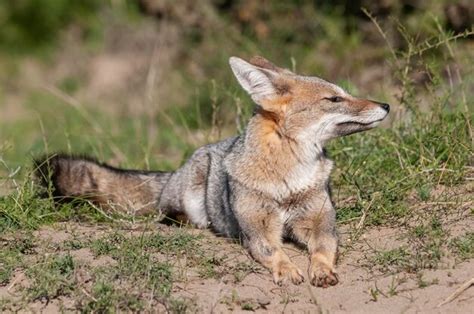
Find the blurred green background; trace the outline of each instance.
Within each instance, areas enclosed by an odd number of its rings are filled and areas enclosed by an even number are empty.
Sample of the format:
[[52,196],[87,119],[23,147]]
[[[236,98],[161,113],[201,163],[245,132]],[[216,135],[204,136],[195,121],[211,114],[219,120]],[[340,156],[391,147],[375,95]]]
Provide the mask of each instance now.
[[435,101],[449,110],[466,110],[472,97],[472,29],[474,4],[470,1],[397,1],[393,0],[373,1],[306,1],[208,0],[195,1],[147,0],[19,0],[0,2],[0,155],[2,162],[0,173],[5,179],[28,174],[32,156],[54,151],[90,154],[118,166],[171,169],[177,167],[197,146],[240,132],[252,110],[251,100],[240,90],[226,62],[233,54],[246,58],[259,54],[280,65],[304,74],[317,75],[341,85],[357,95],[389,102],[393,109],[387,128],[400,120],[407,121],[430,109]]

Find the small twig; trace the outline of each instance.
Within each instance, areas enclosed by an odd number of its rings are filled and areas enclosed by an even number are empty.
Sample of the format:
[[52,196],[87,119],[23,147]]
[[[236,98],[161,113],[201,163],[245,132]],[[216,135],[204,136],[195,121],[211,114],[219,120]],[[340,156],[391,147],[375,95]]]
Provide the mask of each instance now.
[[86,291],[85,288],[81,288],[81,290],[84,294],[95,302],[97,302],[97,299]]
[[104,211],[97,206],[92,202],[89,200],[85,200],[88,204],[90,206],[93,208],[102,215],[108,219],[112,221],[118,221],[118,220],[109,215]]
[[444,300],[444,301],[437,305],[437,307],[441,307],[443,305],[448,303],[452,301],[460,295],[471,286],[474,285],[474,277],[468,281],[466,282],[461,286],[453,293]]
[[10,284],[10,285],[7,289],[8,293],[17,283],[18,282],[22,279],[23,279],[22,277],[24,276],[20,275]]
[[210,135],[212,140],[214,141],[219,139],[221,134],[221,124],[219,120],[219,111],[220,107],[218,102],[217,89],[217,85],[215,80],[211,80],[212,84],[211,99],[212,112],[211,121],[211,133]]
[[377,29],[378,31],[385,41],[389,49],[391,54],[395,61],[396,62],[398,62],[397,56],[395,51],[387,37],[385,33],[382,29],[380,25],[376,19],[366,8],[362,8],[363,13],[370,19]]
[[446,170],[446,167],[452,155],[452,151],[451,151],[448,156],[447,160],[446,161],[443,165],[440,176],[439,177],[437,185],[440,185],[442,178]]
[[368,205],[363,209],[361,218],[360,219],[356,227],[356,231],[359,232],[362,228],[364,225],[367,215],[368,209],[369,211],[375,199],[375,197],[373,197]]
[[425,47],[421,48],[418,50],[413,52],[413,55],[421,55],[425,52],[432,49],[437,48],[442,45],[458,39],[461,38],[466,38],[466,37],[474,35],[474,30],[466,30],[465,32],[449,37],[443,39],[435,43],[425,42]]

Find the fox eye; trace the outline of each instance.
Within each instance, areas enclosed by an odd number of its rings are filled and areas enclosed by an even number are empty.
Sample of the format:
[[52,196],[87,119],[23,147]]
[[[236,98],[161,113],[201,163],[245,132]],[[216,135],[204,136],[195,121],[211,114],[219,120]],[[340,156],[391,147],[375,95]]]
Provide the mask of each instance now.
[[344,98],[339,96],[335,96],[331,97],[328,97],[324,98],[332,102],[336,102],[335,103],[344,101]]

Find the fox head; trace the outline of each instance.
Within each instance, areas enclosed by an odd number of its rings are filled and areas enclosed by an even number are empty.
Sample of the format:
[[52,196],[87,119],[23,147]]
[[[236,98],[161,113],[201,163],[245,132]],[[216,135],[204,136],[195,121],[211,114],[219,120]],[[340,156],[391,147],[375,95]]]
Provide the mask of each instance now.
[[229,62],[235,76],[240,84],[257,105],[257,112],[273,121],[278,131],[289,137],[322,146],[329,140],[338,137],[371,129],[378,125],[388,114],[390,108],[388,104],[354,97],[338,86],[316,77],[298,75],[286,69],[279,68],[264,58],[258,56],[253,58],[248,62],[236,57],[231,57]]

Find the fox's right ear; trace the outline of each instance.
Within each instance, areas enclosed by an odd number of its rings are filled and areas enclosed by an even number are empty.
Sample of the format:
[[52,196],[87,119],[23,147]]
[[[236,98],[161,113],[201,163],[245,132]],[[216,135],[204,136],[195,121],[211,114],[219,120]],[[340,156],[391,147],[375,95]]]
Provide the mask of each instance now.
[[269,69],[265,69],[251,64],[237,57],[230,57],[229,63],[234,74],[240,84],[258,105],[262,100],[270,98],[276,95],[276,89],[272,81],[278,74],[278,73]]

